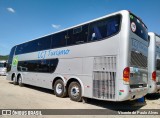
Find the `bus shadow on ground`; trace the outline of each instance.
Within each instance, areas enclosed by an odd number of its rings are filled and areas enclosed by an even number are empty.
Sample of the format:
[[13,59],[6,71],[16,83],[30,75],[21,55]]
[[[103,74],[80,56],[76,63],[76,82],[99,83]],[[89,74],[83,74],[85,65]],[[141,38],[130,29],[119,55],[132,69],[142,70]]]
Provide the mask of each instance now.
[[[125,111],[123,112],[128,111],[136,111],[140,109],[142,107],[146,105],[146,102],[142,103],[137,102],[136,100],[132,101],[115,102],[111,101],[107,101],[92,99],[88,98],[86,104],[94,105],[102,108],[109,109],[115,111]],[[36,90],[42,92],[50,94],[54,94],[53,90],[48,89],[34,86],[30,85],[26,85],[25,83],[24,87],[28,87],[27,88]],[[8,82],[11,84],[13,84],[13,82]]]
[[160,93],[154,93],[152,94],[148,94],[144,97],[148,100],[156,100],[160,98]]
[[92,99],[91,99],[86,103],[94,105],[108,109],[116,111],[134,111],[138,110],[142,107],[146,105],[146,102],[141,103],[136,101],[137,100],[131,101],[127,101],[119,102],[103,101]]
[[[50,94],[54,94],[54,91],[53,90],[40,87],[29,85],[25,84],[22,86],[30,89],[33,89],[38,91]],[[8,82],[11,84],[13,84],[13,82]],[[17,84],[16,86],[18,86]]]
[[90,99],[87,101],[87,104],[90,104],[98,106],[104,108],[116,111],[125,111],[123,112],[128,111],[136,111],[140,109],[142,107],[146,105],[146,102],[141,103],[136,100],[132,101],[115,102],[111,101],[104,101],[93,99],[88,98]]

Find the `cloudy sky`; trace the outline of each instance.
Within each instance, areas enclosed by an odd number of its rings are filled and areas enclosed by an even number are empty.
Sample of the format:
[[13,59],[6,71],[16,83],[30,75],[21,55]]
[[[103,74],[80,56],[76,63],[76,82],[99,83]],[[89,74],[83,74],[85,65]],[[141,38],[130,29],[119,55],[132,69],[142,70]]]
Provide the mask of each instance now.
[[159,16],[160,10],[160,0],[104,0],[0,0],[0,55],[5,55],[9,54],[11,47],[17,44],[40,37],[44,35],[49,34],[62,29],[96,18],[110,13],[125,9],[131,11],[135,14],[141,18],[148,27],[149,31],[152,31],[160,34],[160,14]]

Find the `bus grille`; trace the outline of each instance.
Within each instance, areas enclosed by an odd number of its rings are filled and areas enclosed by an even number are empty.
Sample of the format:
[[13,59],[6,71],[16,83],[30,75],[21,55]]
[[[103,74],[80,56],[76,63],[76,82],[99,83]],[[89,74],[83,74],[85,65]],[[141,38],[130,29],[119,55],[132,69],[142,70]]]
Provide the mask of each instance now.
[[115,99],[115,86],[116,70],[116,57],[114,56],[111,56],[107,57],[98,57],[94,58],[94,63],[93,80],[93,97],[103,99]]
[[131,66],[135,66],[140,67],[147,68],[147,57],[143,55],[140,53],[136,53],[135,51],[131,51]]

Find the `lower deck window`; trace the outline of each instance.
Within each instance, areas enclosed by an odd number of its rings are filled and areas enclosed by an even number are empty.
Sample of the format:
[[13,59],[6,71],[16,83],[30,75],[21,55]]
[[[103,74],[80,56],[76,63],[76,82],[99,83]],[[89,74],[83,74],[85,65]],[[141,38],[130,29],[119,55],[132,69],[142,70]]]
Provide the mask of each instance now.
[[29,72],[40,72],[49,73],[53,73],[56,69],[58,64],[58,60],[57,58],[55,59],[40,60],[32,60],[24,61],[20,61],[19,60],[17,69],[18,71]]

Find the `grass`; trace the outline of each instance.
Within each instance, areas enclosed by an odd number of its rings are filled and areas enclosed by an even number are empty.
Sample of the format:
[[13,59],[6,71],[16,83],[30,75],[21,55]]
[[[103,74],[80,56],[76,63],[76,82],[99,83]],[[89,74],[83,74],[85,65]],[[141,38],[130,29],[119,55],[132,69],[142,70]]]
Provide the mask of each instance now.
[[8,60],[8,55],[5,56],[1,55],[0,56],[0,60]]

